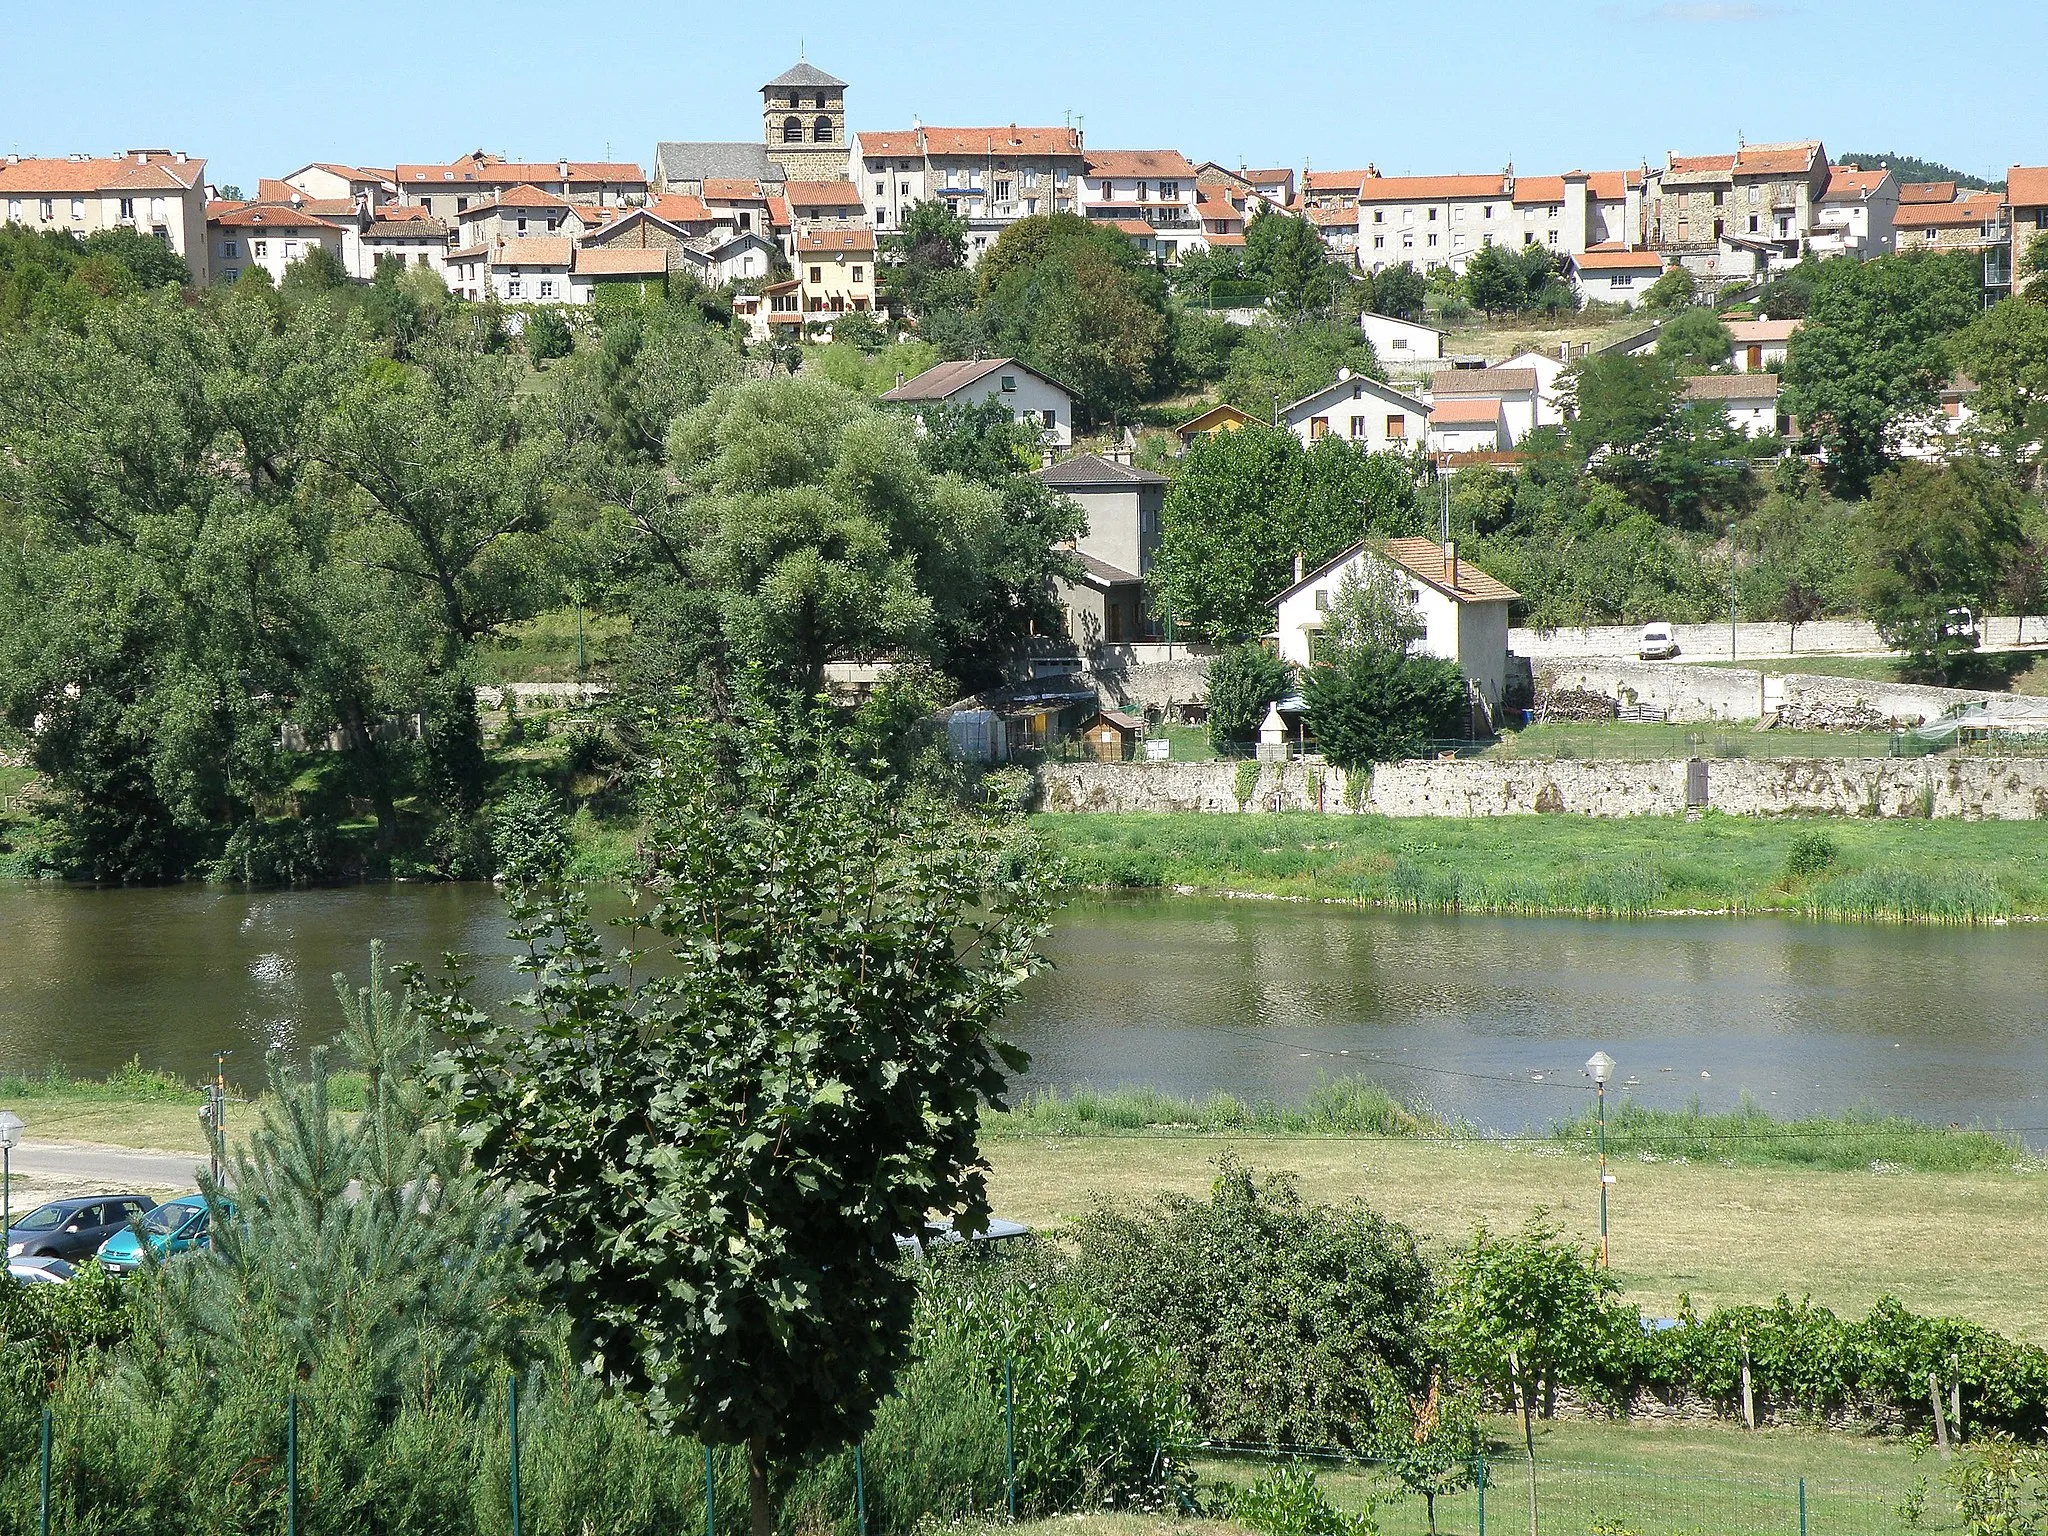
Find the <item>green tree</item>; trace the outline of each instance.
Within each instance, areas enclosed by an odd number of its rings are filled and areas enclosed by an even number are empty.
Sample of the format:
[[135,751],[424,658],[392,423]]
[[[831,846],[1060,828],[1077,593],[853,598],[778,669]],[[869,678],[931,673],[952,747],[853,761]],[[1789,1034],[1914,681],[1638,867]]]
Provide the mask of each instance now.
[[1363,652],[1380,651],[1403,656],[1426,632],[1407,582],[1392,564],[1376,557],[1344,570],[1331,600],[1319,638],[1326,657],[1333,661]]
[[976,266],[982,298],[981,322],[993,346],[1038,368],[1075,391],[1083,413],[1097,420],[1121,417],[1171,380],[1173,340],[1164,279],[1141,259],[1133,241],[1112,227],[1071,214],[1051,214],[1022,219],[1006,228]]
[[1993,306],[1952,339],[1951,354],[1955,363],[1978,386],[1970,401],[1987,444],[2005,461],[2024,467],[2036,489],[2040,488],[2048,435],[2048,307],[2028,299],[2007,299]]
[[1623,490],[1638,505],[1668,521],[1698,526],[1716,511],[1744,506],[1752,488],[1747,462],[1757,449],[1711,400],[1682,403],[1682,383],[1670,357],[1661,352],[1647,357],[1591,356],[1581,361],[1571,376],[1567,392],[1574,412],[1567,434],[1572,447],[1592,473]]
[[2017,276],[2021,279],[2019,293],[2038,300],[2039,294],[2033,280],[2048,272],[2048,230],[2032,236],[2021,256]]
[[770,1467],[856,1442],[907,1359],[916,1277],[897,1257],[895,1236],[943,1219],[974,1232],[990,1214],[976,1135],[980,1103],[1001,1104],[1006,1078],[1024,1059],[995,1036],[1011,995],[1040,965],[1035,946],[1048,925],[1050,884],[1042,859],[943,806],[878,785],[845,760],[835,730],[819,718],[763,718],[720,739],[699,723],[657,746],[649,803],[648,858],[666,895],[641,926],[668,955],[657,978],[606,953],[577,896],[553,884],[515,893],[515,931],[534,990],[510,1017],[492,1018],[453,993],[436,1010],[451,1039],[451,1092],[480,1162],[520,1200],[527,1253],[547,1299],[571,1318],[573,1347],[591,1371],[640,1393],[656,1420],[714,1441],[748,1446],[754,1536],[771,1532]]
[[1644,293],[1640,302],[1643,309],[1650,312],[1677,312],[1693,307],[1698,301],[1698,285],[1691,272],[1682,266],[1674,264],[1666,269]]
[[1525,1432],[1532,1536],[1538,1526],[1533,1417],[1549,1416],[1558,1386],[1604,1389],[1615,1377],[1615,1354],[1629,1335],[1641,1336],[1634,1310],[1617,1304],[1618,1286],[1593,1254],[1560,1240],[1557,1229],[1538,1216],[1514,1236],[1498,1236],[1480,1228],[1445,1280],[1435,1324],[1440,1344],[1453,1372],[1499,1393],[1517,1406]]
[[874,315],[865,311],[853,311],[835,317],[833,324],[833,339],[835,344],[849,346],[865,354],[877,354],[889,341],[888,331]]
[[1271,631],[1273,598],[1288,584],[1296,557],[1313,568],[1364,536],[1402,536],[1419,530],[1414,461],[1392,454],[1365,455],[1348,443],[1328,438],[1305,452],[1290,432],[1262,426],[1200,439],[1192,446],[1165,500],[1160,548],[1151,577],[1155,609],[1171,605],[1176,623],[1225,645],[1261,637]]
[[324,245],[310,244],[301,258],[287,265],[278,291],[288,298],[304,300],[333,294],[348,287],[349,277],[338,256]]
[[1703,374],[1727,364],[1732,356],[1733,340],[1730,331],[1709,308],[1692,308],[1674,315],[1659,332],[1655,348],[1657,356],[1670,362],[1676,372],[1682,375]]
[[1245,330],[1232,352],[1218,394],[1223,401],[1262,418],[1272,414],[1276,403],[1285,406],[1333,383],[1341,368],[1368,379],[1385,378],[1372,345],[1362,337],[1356,324],[1303,318],[1293,322],[1255,326]]
[[1205,679],[1205,700],[1208,712],[1207,729],[1211,744],[1220,752],[1242,745],[1255,737],[1271,705],[1288,695],[1293,687],[1293,670],[1262,643],[1249,642],[1223,650],[1210,662]]
[[527,316],[521,335],[529,358],[538,366],[552,360],[568,356],[574,349],[573,336],[565,319],[553,307],[538,307]]
[[1467,302],[1490,317],[1520,310],[1528,297],[1527,275],[1519,259],[1500,246],[1488,244],[1475,253],[1467,264],[1463,279],[1463,288]]
[[1332,663],[1311,668],[1302,687],[1308,729],[1329,760],[1350,771],[1424,754],[1433,739],[1462,739],[1470,734],[1471,716],[1464,676],[1455,662],[1374,648],[1341,655]]
[[1945,467],[1906,463],[1880,477],[1873,486],[1861,525],[1860,586],[1864,605],[1887,644],[1945,680],[1957,657],[1975,648],[1977,640],[1948,621],[1949,611],[1964,606],[1980,613],[1992,606],[2007,575],[2020,566],[2026,546],[2021,495],[1996,467],[1979,460],[1963,460]]
[[1411,263],[1403,261],[1375,275],[1372,282],[1372,307],[1378,313],[1396,318],[1418,321],[1424,317],[1427,291],[1426,284]]
[[1243,264],[1246,275],[1261,284],[1275,310],[1297,312],[1313,309],[1333,310],[1332,290],[1348,291],[1354,280],[1333,262],[1328,248],[1308,218],[1266,208],[1257,213],[1246,226]]
[[1945,340],[1971,323],[1980,312],[1981,274],[1976,253],[1884,257],[1866,262],[1840,258],[1819,264],[1808,320],[1791,338],[1784,373],[1784,409],[1801,419],[1826,450],[1833,483],[1845,495],[1858,497],[1889,461],[1892,435],[1901,418],[1932,410],[1951,372]]
[[879,272],[883,298],[895,308],[927,322],[936,311],[965,311],[975,300],[974,278],[966,269],[967,226],[943,199],[928,199],[912,206],[895,232],[883,238],[883,263]]
[[1371,1446],[1376,1457],[1393,1471],[1405,1488],[1424,1497],[1429,1533],[1436,1535],[1435,1501],[1475,1485],[1486,1448],[1486,1435],[1477,1404],[1463,1393],[1443,1391],[1440,1381],[1432,1380],[1426,1393],[1397,1405],[1406,1412],[1390,1413]]

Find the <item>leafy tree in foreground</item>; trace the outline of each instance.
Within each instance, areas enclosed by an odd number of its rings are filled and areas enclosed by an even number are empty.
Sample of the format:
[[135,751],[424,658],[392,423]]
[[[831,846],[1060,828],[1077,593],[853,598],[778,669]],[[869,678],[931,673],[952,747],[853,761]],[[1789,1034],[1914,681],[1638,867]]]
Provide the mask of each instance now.
[[1432,739],[1464,738],[1471,726],[1464,676],[1455,662],[1435,657],[1408,657],[1378,648],[1354,653],[1310,672],[1303,688],[1307,727],[1329,759],[1349,771],[1423,754]]
[[1643,308],[1652,312],[1681,310],[1696,304],[1699,287],[1692,274],[1682,266],[1674,265],[1665,270],[1643,295],[1641,302]]
[[1418,321],[1423,318],[1428,285],[1410,262],[1401,262],[1375,275],[1372,282],[1372,307],[1378,313],[1396,318]]
[[573,350],[573,336],[566,322],[553,306],[534,309],[527,317],[522,336],[528,356],[537,364],[568,356]]
[[1680,374],[1700,374],[1727,363],[1732,355],[1732,337],[1726,325],[1709,308],[1693,308],[1674,316],[1660,331],[1656,344],[1656,354],[1671,363]]
[[1261,419],[1269,418],[1277,405],[1285,406],[1333,383],[1342,367],[1368,379],[1385,378],[1372,345],[1362,337],[1356,324],[1304,318],[1290,323],[1255,326],[1244,332],[1231,353],[1219,392],[1221,399]]
[[1946,619],[1951,609],[1966,606],[1981,614],[1993,603],[2009,573],[2026,568],[2022,497],[1998,470],[1976,459],[1944,467],[1908,463],[1880,478],[1873,487],[1862,525],[1861,585],[1865,608],[1888,644],[1945,679],[1956,658],[1976,647],[1976,637],[1958,632]]
[[762,718],[722,735],[695,721],[655,747],[649,777],[647,852],[655,903],[637,926],[667,953],[657,977],[606,952],[579,898],[533,869],[513,868],[515,935],[533,991],[505,1018],[470,1007],[460,986],[437,1009],[451,1037],[451,1087],[478,1160],[521,1201],[528,1254],[545,1294],[570,1317],[575,1350],[592,1372],[641,1394],[655,1418],[713,1442],[748,1446],[754,1536],[770,1536],[769,1466],[854,1442],[907,1356],[916,1277],[898,1262],[895,1237],[936,1218],[976,1231],[990,1214],[976,1134],[981,1102],[998,1103],[1023,1055],[995,1037],[1010,996],[1041,964],[1034,947],[1049,923],[1049,875],[1034,853],[1004,843],[1000,830],[862,776],[825,719]]
[[1208,712],[1207,728],[1211,744],[1221,751],[1250,740],[1257,732],[1271,705],[1287,696],[1293,685],[1292,669],[1263,644],[1252,642],[1226,649],[1211,661],[1205,680],[1205,696]]
[[2030,472],[2033,487],[2039,489],[2048,439],[2048,306],[2026,298],[2002,300],[1952,340],[1951,356],[1978,386],[1970,404],[1978,417],[1977,431],[1998,455]]

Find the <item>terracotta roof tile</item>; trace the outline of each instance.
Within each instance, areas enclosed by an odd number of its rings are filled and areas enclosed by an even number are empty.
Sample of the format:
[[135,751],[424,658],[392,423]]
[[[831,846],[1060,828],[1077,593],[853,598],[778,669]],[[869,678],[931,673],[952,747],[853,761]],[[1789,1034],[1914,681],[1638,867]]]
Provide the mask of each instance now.
[[1954,201],[1958,190],[1957,183],[1951,179],[1941,181],[1911,182],[1902,184],[1900,190],[1900,200],[1902,204],[1950,203]]
[[726,201],[764,202],[766,196],[759,181],[730,178],[710,178],[702,183],[701,197],[707,200],[715,198]]
[[1377,176],[1365,178],[1359,194],[1361,203],[1416,202],[1472,197],[1505,196],[1505,178],[1498,174],[1398,177]]
[[855,139],[862,156],[876,156],[903,157],[920,155],[916,130],[861,132]]
[[574,253],[574,269],[578,274],[654,276],[665,273],[667,266],[667,253],[661,249],[578,247]]
[[1959,198],[1949,204],[1921,204],[1900,206],[1895,217],[1895,228],[1966,228],[2000,221],[2005,207],[2004,195],[1994,192],[1982,192]]
[[[179,164],[173,156],[143,150],[119,157],[23,159],[15,162],[0,162],[0,194],[83,194],[111,191],[190,191],[202,185],[205,161],[191,158]],[[139,164],[137,154],[148,156]]]
[[792,207],[818,206],[858,206],[861,202],[860,192],[851,181],[803,181],[793,180],[786,183],[784,193]]
[[1470,396],[1498,396],[1511,393],[1535,391],[1538,386],[1537,372],[1531,368],[1487,368],[1483,369],[1446,369],[1438,372],[1432,377],[1431,392],[1435,398]]
[[574,250],[571,239],[561,236],[539,236],[503,241],[492,251],[492,265],[500,267],[523,266],[570,266]]
[[1688,400],[1748,400],[1775,399],[1779,392],[1779,378],[1774,374],[1754,372],[1742,374],[1692,376],[1683,381],[1684,394]]
[[1583,270],[1662,270],[1664,263],[1662,257],[1655,250],[1588,250],[1571,258],[1574,265]]
[[2014,206],[2048,206],[2048,167],[2032,167],[2012,166],[2008,173],[2008,203]]
[[812,231],[801,236],[798,241],[797,250],[807,253],[872,252],[875,248],[875,236],[871,230],[862,229]]
[[1887,168],[1863,169],[1859,167],[1838,165],[1831,168],[1829,182],[1824,196],[1825,200],[1853,201],[1877,192],[1891,174]]
[[1077,157],[1082,153],[1079,134],[1071,128],[1009,127],[976,128],[926,128],[922,130],[927,150],[931,155],[1053,155]]
[[1449,426],[1492,425],[1499,422],[1502,411],[1502,401],[1496,396],[1448,399],[1439,401],[1431,408],[1429,419],[1432,425]]
[[1087,152],[1084,157],[1085,171],[1091,176],[1194,179],[1196,169],[1179,150],[1157,149],[1153,150],[1104,150]]

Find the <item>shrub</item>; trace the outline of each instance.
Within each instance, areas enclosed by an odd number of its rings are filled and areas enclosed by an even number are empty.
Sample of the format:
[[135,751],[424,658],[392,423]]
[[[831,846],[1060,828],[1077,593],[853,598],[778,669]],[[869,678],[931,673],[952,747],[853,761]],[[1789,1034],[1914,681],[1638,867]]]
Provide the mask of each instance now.
[[1217,1512],[1265,1536],[1377,1536],[1378,1528],[1372,1502],[1359,1514],[1348,1514],[1335,1507],[1309,1467],[1296,1464],[1279,1466],[1242,1489],[1220,1488]]
[[1794,838],[1789,849],[1786,863],[1787,873],[1796,878],[1805,879],[1821,873],[1831,867],[1838,857],[1839,849],[1834,839],[1822,828],[1813,827],[1802,830]]
[[1342,1207],[1308,1204],[1288,1174],[1260,1179],[1226,1153],[1207,1201],[1166,1194],[1131,1208],[1100,1206],[1078,1224],[1074,1275],[1085,1292],[1135,1333],[1159,1342],[1188,1392],[1200,1431],[1215,1439],[1356,1448],[1368,1444],[1383,1408],[1426,1389],[1434,1359],[1424,1330],[1432,1299],[1431,1281],[1413,1233],[1357,1204]]
[[1286,696],[1293,683],[1289,666],[1262,645],[1248,643],[1222,652],[1210,662],[1206,683],[1209,735],[1213,746],[1220,751],[1254,738],[1271,704]]

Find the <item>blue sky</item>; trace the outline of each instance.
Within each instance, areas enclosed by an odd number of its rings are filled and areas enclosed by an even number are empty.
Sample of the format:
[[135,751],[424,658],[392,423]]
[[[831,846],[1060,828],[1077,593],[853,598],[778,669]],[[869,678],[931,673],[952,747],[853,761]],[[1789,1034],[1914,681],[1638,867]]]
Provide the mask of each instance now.
[[630,158],[647,166],[658,138],[751,138],[759,132],[757,87],[798,55],[849,81],[853,128],[1063,121],[1071,110],[1095,148],[1176,147],[1198,161],[1339,168],[1374,162],[1388,174],[1516,169],[1528,174],[1615,167],[1751,142],[1820,135],[1831,149],[1895,150],[1998,176],[2008,164],[2048,162],[2048,101],[2029,62],[2048,56],[2048,7],[2015,0],[1960,0],[1931,20],[1924,0],[1519,0],[1327,0],[1312,4],[1137,0],[952,0],[831,7],[631,0],[579,4],[213,0],[202,6],[6,2],[0,9],[12,64],[0,77],[0,148],[38,155],[162,145],[208,156],[212,180],[246,185],[318,158],[374,164],[445,159],[477,146],[517,158]]

